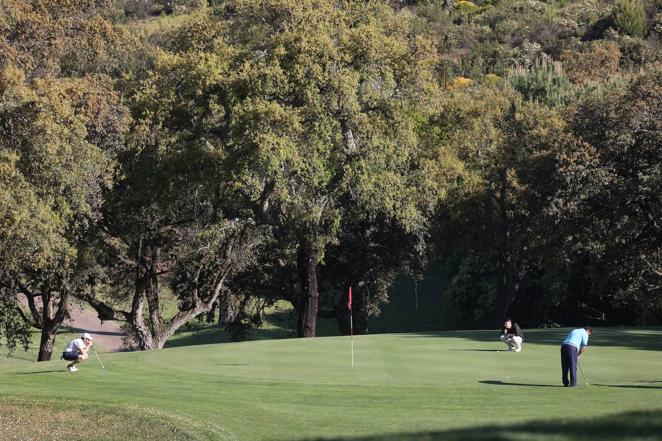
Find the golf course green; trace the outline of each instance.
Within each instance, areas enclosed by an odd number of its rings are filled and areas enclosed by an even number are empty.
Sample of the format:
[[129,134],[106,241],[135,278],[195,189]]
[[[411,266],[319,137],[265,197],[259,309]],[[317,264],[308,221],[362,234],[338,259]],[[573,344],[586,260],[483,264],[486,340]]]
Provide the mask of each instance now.
[[568,329],[527,330],[522,353],[506,352],[495,331],[461,331],[430,333],[369,335],[354,337],[355,365],[351,366],[350,337],[270,340],[177,347],[152,352],[99,353],[104,370],[93,355],[76,373],[68,373],[62,360],[38,363],[21,358],[0,357],[0,439],[5,440],[243,440],[247,441],[326,440],[568,440],[662,440],[662,328],[595,328],[586,354],[580,356],[579,388],[561,388],[559,346]]

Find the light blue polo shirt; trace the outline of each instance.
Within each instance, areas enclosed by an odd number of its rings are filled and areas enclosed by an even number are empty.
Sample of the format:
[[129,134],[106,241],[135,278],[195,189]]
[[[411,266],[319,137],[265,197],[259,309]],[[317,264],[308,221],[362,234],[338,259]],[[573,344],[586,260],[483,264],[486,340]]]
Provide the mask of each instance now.
[[574,330],[570,332],[563,342],[563,344],[569,344],[575,346],[579,351],[583,347],[588,345],[589,334],[584,328],[580,328]]

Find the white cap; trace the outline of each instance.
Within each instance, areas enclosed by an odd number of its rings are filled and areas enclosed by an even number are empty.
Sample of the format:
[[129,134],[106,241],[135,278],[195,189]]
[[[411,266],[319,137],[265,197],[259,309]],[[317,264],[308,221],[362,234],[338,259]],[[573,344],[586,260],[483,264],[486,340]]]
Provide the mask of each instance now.
[[91,335],[88,333],[83,333],[81,336],[82,339],[87,339],[91,340],[93,339]]

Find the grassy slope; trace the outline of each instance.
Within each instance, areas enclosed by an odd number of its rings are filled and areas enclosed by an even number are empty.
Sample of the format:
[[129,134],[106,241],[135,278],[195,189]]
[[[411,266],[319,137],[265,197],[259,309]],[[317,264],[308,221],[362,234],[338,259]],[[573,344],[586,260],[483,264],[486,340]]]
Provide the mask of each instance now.
[[[560,388],[558,344],[566,330],[529,330],[523,353],[502,352],[493,332],[483,331],[361,336],[355,339],[357,365],[351,369],[348,338],[296,339],[182,347],[146,353],[102,354],[107,369],[103,372],[93,358],[75,375],[66,372],[62,361],[39,363],[0,358],[0,414],[21,415],[20,406],[43,409],[53,433],[63,433],[58,414],[91,412],[94,417],[106,415],[103,426],[84,439],[134,439],[137,432],[141,439],[186,439],[293,440],[324,438],[372,440],[511,439],[564,439],[563,434],[575,434],[567,439],[634,439],[634,435],[651,435],[645,439],[662,439],[662,330],[597,329],[592,339],[591,349],[582,359],[584,371],[592,385],[573,389]],[[3,433],[13,427],[0,417]],[[125,425],[113,426],[113,421],[125,421]],[[649,410],[653,413],[623,414]],[[163,430],[174,435],[164,438]],[[499,425],[500,429],[479,427]],[[617,414],[602,420],[591,420]]]

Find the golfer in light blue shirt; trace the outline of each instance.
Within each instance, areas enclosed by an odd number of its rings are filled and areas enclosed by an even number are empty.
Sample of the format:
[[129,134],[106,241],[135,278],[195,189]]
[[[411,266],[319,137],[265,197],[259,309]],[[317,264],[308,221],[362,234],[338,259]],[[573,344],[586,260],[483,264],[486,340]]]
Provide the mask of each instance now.
[[572,387],[576,386],[576,374],[578,362],[578,356],[584,352],[588,344],[589,336],[593,333],[590,325],[583,328],[575,329],[568,334],[561,346],[562,381],[565,387]]

